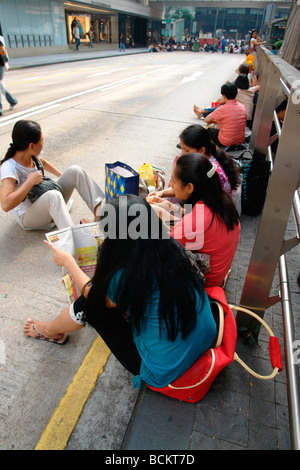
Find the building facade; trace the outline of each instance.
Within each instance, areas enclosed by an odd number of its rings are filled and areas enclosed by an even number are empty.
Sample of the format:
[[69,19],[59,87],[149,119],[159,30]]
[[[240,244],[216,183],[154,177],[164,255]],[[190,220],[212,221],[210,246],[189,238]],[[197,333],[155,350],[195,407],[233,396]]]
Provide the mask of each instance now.
[[287,17],[289,12],[290,7],[289,3],[282,3],[263,5],[261,7],[255,6],[251,7],[249,2],[246,6],[240,5],[237,8],[232,1],[232,7],[195,7],[194,28],[196,33],[206,35],[210,34],[214,37],[219,36],[223,36],[231,40],[240,39],[245,39],[254,28],[261,35],[265,33],[264,28],[265,23],[271,18],[280,18]]
[[98,0],[0,0],[0,34],[4,36],[5,41],[10,57],[26,56],[69,51],[70,46],[74,41],[72,37],[72,22],[76,19],[80,29],[82,43],[89,43],[87,33],[92,27],[95,43],[117,45],[121,33],[125,35],[127,48],[131,45],[132,38],[136,47],[146,47],[155,37],[165,33],[164,11],[166,6],[171,5],[175,7],[189,6],[195,11],[194,19],[183,26],[185,33],[196,37],[214,37],[223,35],[229,39],[244,39],[251,29],[256,29],[261,33],[265,32],[263,28],[264,24],[288,15],[291,1],[287,0],[269,2],[253,0],[252,1],[222,0]]
[[69,45],[73,42],[72,33],[72,23],[75,18],[78,23],[82,42],[89,42],[87,33],[92,27],[95,43],[118,44],[121,32],[125,35],[127,47],[133,37],[135,46],[145,47],[154,35],[160,34],[164,6],[153,8],[148,4],[148,0],[110,0],[108,4],[104,1],[90,0],[72,1],[50,0],[0,0],[0,32],[3,36],[11,57],[26,56],[42,53],[62,52],[69,49]]

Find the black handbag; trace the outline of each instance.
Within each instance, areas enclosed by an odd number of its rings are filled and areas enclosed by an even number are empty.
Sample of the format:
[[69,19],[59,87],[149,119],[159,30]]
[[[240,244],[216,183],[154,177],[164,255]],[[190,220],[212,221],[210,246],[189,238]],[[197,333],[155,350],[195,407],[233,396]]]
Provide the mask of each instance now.
[[37,157],[32,156],[32,158],[37,168],[37,169],[41,171],[43,175],[43,182],[38,184],[38,185],[33,186],[32,188],[27,195],[27,197],[32,203],[34,202],[41,196],[46,192],[52,190],[56,190],[62,193],[63,194],[62,188],[61,188],[59,184],[52,179],[44,175],[44,169],[42,164],[41,161],[36,158]]

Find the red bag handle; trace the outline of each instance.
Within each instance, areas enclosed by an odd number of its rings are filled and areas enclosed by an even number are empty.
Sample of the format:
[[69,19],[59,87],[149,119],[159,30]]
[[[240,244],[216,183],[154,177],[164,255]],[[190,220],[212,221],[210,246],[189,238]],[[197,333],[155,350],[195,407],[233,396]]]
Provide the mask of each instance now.
[[265,380],[271,379],[275,377],[277,373],[282,371],[282,358],[280,346],[278,338],[274,336],[273,332],[266,322],[259,316],[253,312],[243,307],[231,305],[228,306],[233,310],[241,311],[250,315],[256,319],[265,327],[268,332],[270,336],[269,343],[269,350],[271,363],[273,368],[273,372],[269,375],[265,376],[258,374],[248,367],[239,357],[235,352],[234,354],[234,359],[238,362],[251,374],[257,378]]

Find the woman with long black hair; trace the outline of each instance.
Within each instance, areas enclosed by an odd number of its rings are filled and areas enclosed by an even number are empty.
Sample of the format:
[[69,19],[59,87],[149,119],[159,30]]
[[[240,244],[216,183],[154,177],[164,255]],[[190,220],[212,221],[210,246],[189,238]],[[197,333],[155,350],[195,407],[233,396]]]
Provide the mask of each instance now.
[[[196,153],[204,155],[208,158],[215,167],[220,178],[223,189],[231,196],[233,190],[236,190],[241,182],[241,173],[239,168],[235,163],[230,155],[226,154],[223,150],[217,148],[215,144],[211,140],[208,132],[202,125],[190,125],[182,131],[179,137],[180,142],[181,154]],[[174,197],[174,190],[170,187],[152,194],[154,194],[160,197]],[[173,166],[174,167],[179,157],[179,155],[174,159]]]
[[202,253],[209,257],[209,270],[206,274],[206,286],[220,286],[224,279],[232,263],[239,240],[240,228],[239,216],[229,195],[223,190],[215,168],[207,158],[198,154],[187,154],[178,159],[172,174],[172,185],[176,196],[192,208],[191,212],[185,214],[181,221],[177,223],[170,234],[191,251],[197,253]]
[[78,266],[72,256],[48,244],[53,251],[56,264],[66,267],[72,275],[82,294],[73,304],[52,321],[40,321],[28,320],[25,324],[25,333],[34,338],[64,344],[67,338],[65,334],[82,328],[86,322],[94,327],[123,366],[135,375],[134,384],[139,386],[141,380],[154,387],[164,387],[186,372],[191,366],[213,343],[216,333],[216,327],[204,287],[186,250],[165,231],[162,223],[146,201],[136,196],[129,195],[109,201],[101,207],[101,216],[100,227],[105,235],[105,239],[99,251],[99,257],[95,274],[91,282]]
[[[171,236],[180,242],[186,249],[196,253],[201,261],[205,266],[206,287],[221,286],[231,266],[239,240],[240,228],[239,216],[230,196],[223,189],[215,167],[208,158],[203,155],[195,153],[190,153],[180,157],[177,161],[172,173],[171,184],[176,198],[181,201],[182,206],[177,212],[173,209],[175,205],[170,203],[170,210],[179,218],[183,215],[182,219],[177,221],[171,232]],[[162,198],[155,197],[155,201],[152,202],[158,213],[164,214],[164,220],[166,220],[167,202]]]
[[254,56],[254,66],[256,71],[257,69],[258,63],[257,52],[257,48],[258,46],[266,44],[266,41],[262,41],[262,40],[259,36],[258,38],[258,33],[256,29],[253,29],[251,32],[249,40],[249,45],[248,45],[250,52],[250,54]]

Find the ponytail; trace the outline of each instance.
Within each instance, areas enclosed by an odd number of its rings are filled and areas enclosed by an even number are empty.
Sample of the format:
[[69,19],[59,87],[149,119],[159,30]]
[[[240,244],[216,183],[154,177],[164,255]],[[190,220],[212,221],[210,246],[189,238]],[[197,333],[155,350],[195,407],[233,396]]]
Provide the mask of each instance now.
[[203,146],[205,149],[205,155],[209,158],[210,155],[214,156],[221,166],[227,176],[232,189],[233,190],[239,186],[241,178],[240,173],[239,167],[235,163],[230,155],[227,154],[222,150],[217,149],[215,145],[211,140],[208,132],[205,128],[200,125],[190,125],[182,131],[183,132],[179,136],[188,147],[200,150]]
[[241,171],[237,164],[234,161],[231,156],[220,149],[216,148],[215,144],[212,141],[212,154],[216,159],[223,169],[228,179],[232,189],[233,190],[237,189],[237,188],[241,182]]

